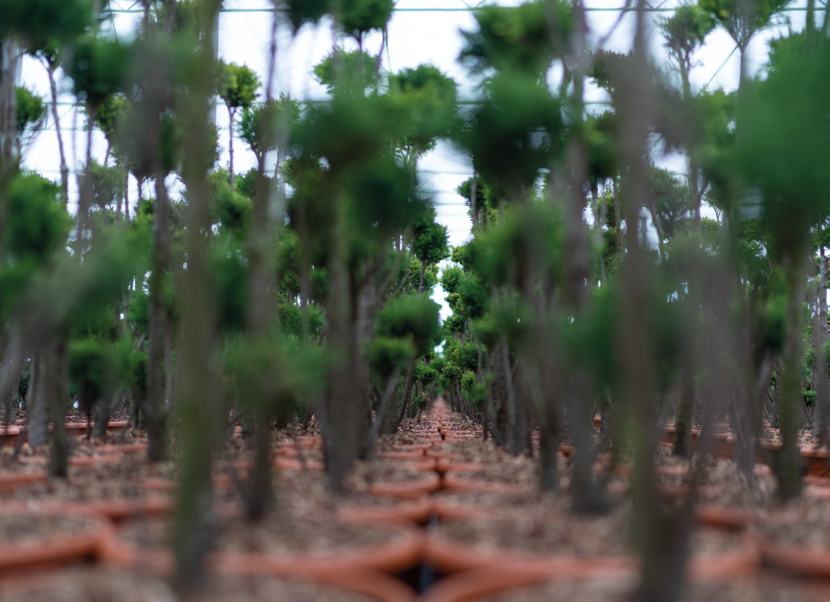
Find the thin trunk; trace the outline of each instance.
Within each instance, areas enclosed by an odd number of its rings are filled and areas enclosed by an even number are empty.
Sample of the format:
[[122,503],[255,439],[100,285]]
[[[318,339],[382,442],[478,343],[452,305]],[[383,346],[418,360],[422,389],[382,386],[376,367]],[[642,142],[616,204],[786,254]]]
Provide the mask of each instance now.
[[802,400],[800,377],[802,357],[802,326],[801,309],[803,286],[802,254],[794,250],[790,256],[786,272],[788,283],[787,326],[784,345],[784,365],[781,388],[781,403],[779,411],[782,446],[775,464],[780,496],[787,501],[800,495],[802,488],[798,442],[798,431],[801,420],[799,408]]
[[49,476],[57,478],[68,478],[68,461],[69,451],[65,425],[66,403],[68,388],[68,343],[62,335],[56,335],[54,339],[48,344],[47,359],[44,372],[45,395],[52,413],[53,423],[51,438],[49,469]]
[[409,363],[405,379],[403,396],[401,409],[394,424],[391,432],[394,432],[401,423],[409,406],[412,393],[414,367],[417,359],[413,357]]
[[143,413],[144,420],[148,435],[148,459],[152,462],[166,461],[168,457],[168,410],[167,401],[164,397],[164,351],[168,327],[164,290],[169,261],[169,225],[167,192],[164,181],[164,174],[159,171],[156,175],[156,193],[154,223],[154,241],[150,282],[150,313],[149,320],[147,397]]
[[234,186],[234,163],[233,140],[233,128],[235,112],[235,108],[228,106],[229,124],[228,128],[229,132],[229,183],[232,189]]
[[[265,154],[260,152],[257,156],[257,183],[252,210],[252,229],[248,247],[249,269],[248,291],[249,303],[246,327],[249,342],[259,341],[270,345],[270,337],[279,326],[272,308],[274,304],[268,293],[270,278],[268,266],[272,265],[272,256],[274,241],[269,240],[269,234],[272,229],[268,211],[269,197],[265,172]],[[264,517],[276,501],[271,474],[270,428],[273,411],[272,391],[276,389],[279,376],[275,374],[257,374],[253,383],[255,430],[255,456],[246,511],[248,520],[258,520]],[[272,23],[270,43],[269,76],[266,88],[266,103],[271,100],[273,74],[275,67],[277,47],[276,40],[277,15],[275,13]],[[230,162],[230,185],[234,183],[232,141],[235,110],[229,108]]]
[[77,219],[76,241],[77,247],[77,256],[79,260],[83,253],[83,246],[84,234],[90,205],[92,196],[92,179],[91,175],[92,145],[94,125],[98,107],[90,105],[88,109],[87,139],[86,154],[86,166],[81,188],[79,192],[79,201]]
[[48,351],[45,345],[41,345],[33,356],[30,380],[32,384],[32,389],[26,417],[29,443],[34,447],[48,444],[48,425],[49,415],[48,398],[46,394],[45,378],[46,370],[45,364]]
[[819,444],[823,446],[828,440],[828,419],[830,412],[830,390],[828,390],[827,359],[825,355],[825,346],[827,339],[827,266],[824,247],[820,244],[819,253],[819,289],[817,299],[817,314],[813,329],[814,343],[816,362],[816,418],[814,422],[814,434]]
[[686,458],[690,457],[691,447],[692,416],[694,407],[695,395],[693,378],[691,373],[688,369],[684,369],[681,375],[682,380],[681,385],[680,398],[677,407],[675,419],[675,429],[674,438],[672,444],[672,454],[679,457]]
[[372,450],[379,434],[385,429],[384,424],[388,419],[387,417],[391,411],[390,405],[397,387],[401,369],[396,367],[392,375],[389,376],[378,406],[378,410],[374,421],[371,427],[368,445],[369,453]]
[[[204,43],[194,60],[189,93],[181,99],[178,109],[188,133],[182,177],[188,192],[185,238],[187,265],[180,290],[181,300],[181,341],[178,360],[179,380],[177,404],[182,426],[177,435],[177,446],[181,451],[179,478],[173,534],[173,549],[176,566],[175,578],[179,591],[184,594],[194,590],[204,583],[206,573],[205,560],[210,547],[213,498],[211,479],[211,451],[224,426],[221,402],[217,393],[220,389],[214,358],[216,331],[216,315],[207,261],[210,227],[207,182],[207,155],[211,147],[209,110],[215,60],[214,48]],[[205,26],[204,39],[212,39],[218,16],[219,1],[200,3]]]
[[50,88],[52,117],[54,121],[59,153],[60,163],[61,184],[62,196],[65,208],[68,201],[68,176],[69,172],[66,159],[57,101],[57,91],[55,79],[55,71],[57,67],[56,63],[43,59],[48,73]]

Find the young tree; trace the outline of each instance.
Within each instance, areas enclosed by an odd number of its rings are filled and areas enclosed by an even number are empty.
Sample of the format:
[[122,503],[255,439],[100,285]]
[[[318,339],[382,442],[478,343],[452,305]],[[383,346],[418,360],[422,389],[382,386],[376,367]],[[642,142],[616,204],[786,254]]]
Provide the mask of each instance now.
[[250,108],[258,95],[257,91],[260,85],[259,77],[255,72],[246,66],[232,63],[228,64],[220,61],[219,64],[216,91],[227,107],[229,122],[228,128],[229,140],[229,182],[233,187],[234,181],[234,159],[233,144],[235,120],[237,112],[240,108],[245,110]]

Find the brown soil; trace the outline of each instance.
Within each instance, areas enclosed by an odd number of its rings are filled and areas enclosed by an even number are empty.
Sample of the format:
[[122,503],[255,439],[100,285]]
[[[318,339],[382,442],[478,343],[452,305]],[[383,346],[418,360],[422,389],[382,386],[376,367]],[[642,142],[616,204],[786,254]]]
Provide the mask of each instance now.
[[[479,519],[460,521],[449,521],[434,528],[434,532],[459,542],[492,550],[502,550],[507,549],[519,552],[546,554],[564,554],[581,557],[626,556],[634,554],[629,534],[631,520],[627,512],[619,510],[600,516],[569,514],[567,499],[559,498],[548,506],[537,506],[518,517],[507,519]],[[710,554],[739,547],[741,543],[740,537],[734,534],[710,528],[701,528],[693,531],[691,545],[693,554]]]
[[355,491],[365,491],[369,485],[376,483],[402,483],[422,480],[433,473],[416,470],[408,467],[406,461],[376,459],[368,462],[359,460],[352,472],[346,479],[346,484],[349,489]]
[[448,491],[440,494],[441,500],[448,505],[455,506],[486,508],[491,509],[495,508],[525,513],[530,509],[537,506],[544,508],[554,507],[556,494],[542,494],[537,492],[525,493],[462,492],[452,492]]
[[[572,580],[563,580],[550,581],[544,585],[507,592],[492,597],[482,598],[482,602],[537,602],[541,600],[548,602],[571,602],[577,600],[581,602],[629,602],[634,599],[637,583],[633,580],[610,580],[606,579]],[[693,583],[682,596],[680,602],[689,602],[703,600],[716,600],[720,602],[816,602],[815,598],[808,597],[791,584],[754,580],[749,580],[736,583]]]
[[0,499],[33,500],[61,500],[82,501],[117,498],[143,498],[149,495],[159,495],[159,492],[146,489],[135,479],[148,478],[170,478],[173,471],[173,463],[151,464],[142,457],[138,458],[131,456],[125,456],[118,462],[69,468],[69,479],[51,479],[47,481],[28,485],[7,493],[0,494]]
[[830,501],[822,499],[804,497],[788,504],[782,512],[757,526],[759,533],[781,544],[795,545],[823,550],[830,556]]
[[81,517],[59,516],[4,512],[0,516],[0,541],[7,542],[14,542],[18,545],[24,544],[28,541],[33,543],[48,537],[53,537],[59,534],[69,535],[79,532],[87,531],[95,527],[95,523]]
[[13,457],[14,451],[14,447],[4,447],[0,449],[0,473],[6,474],[13,473],[25,473],[44,472],[44,467],[33,464],[28,464],[23,462],[18,458]]
[[[30,581],[28,591],[19,591],[22,587],[12,585],[3,598],[6,602],[110,602],[174,602],[177,598],[169,584],[160,578],[136,571],[106,567],[80,567],[51,573]],[[336,602],[369,602],[371,598],[299,580],[249,576],[237,577],[212,575],[203,593],[196,596],[186,598],[187,602],[269,602],[280,600],[295,602],[315,602],[321,600]]]
[[[275,555],[298,554],[320,556],[330,556],[342,549],[345,554],[350,550],[390,541],[401,534],[394,528],[360,524],[342,523],[326,518],[298,518],[279,515],[251,524],[247,523],[238,518],[221,520],[216,526],[215,550],[219,552],[260,553]],[[168,547],[172,525],[169,519],[141,519],[127,522],[118,534],[131,545],[145,549],[156,549]]]

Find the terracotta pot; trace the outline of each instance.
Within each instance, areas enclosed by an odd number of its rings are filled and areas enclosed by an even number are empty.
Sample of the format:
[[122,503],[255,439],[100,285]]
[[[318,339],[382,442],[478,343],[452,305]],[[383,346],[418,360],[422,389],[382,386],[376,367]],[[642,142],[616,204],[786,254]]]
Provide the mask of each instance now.
[[323,463],[315,460],[282,458],[276,458],[273,462],[273,466],[276,470],[281,471],[321,470],[324,470],[325,466]]
[[[85,456],[70,456],[68,459],[68,465],[74,467],[83,466],[87,466],[120,462],[124,457],[119,453],[102,453],[101,455]],[[40,466],[46,466],[49,462],[49,458],[44,456],[28,456],[20,458],[21,463]]]
[[415,460],[422,459],[425,457],[423,448],[418,450],[406,451],[390,451],[380,452],[376,454],[376,457],[387,459],[400,459]]
[[350,569],[345,571],[322,574],[314,576],[317,582],[368,596],[380,602],[415,602],[417,597],[414,591],[401,581],[381,572],[365,569]]
[[779,543],[754,531],[753,536],[759,548],[761,557],[765,564],[800,575],[811,577],[826,578],[830,577],[830,547],[821,548]]
[[[464,544],[434,533],[428,533],[425,544],[425,560],[439,571],[449,574],[473,569],[497,567],[533,571],[551,576],[564,576],[576,574],[590,574],[608,576],[628,576],[637,570],[638,560],[633,556],[578,557],[567,554],[544,554]],[[745,535],[737,549],[710,556],[694,557],[687,563],[687,572],[690,577],[698,579],[712,579],[753,574],[759,566],[760,552],[754,538]]]
[[425,494],[416,499],[402,498],[400,502],[393,505],[370,507],[347,506],[338,508],[337,515],[341,520],[379,524],[398,524],[409,521],[416,523],[425,523],[433,511],[433,505],[427,495]]
[[174,500],[169,496],[154,495],[141,499],[130,499],[120,498],[96,500],[67,504],[79,512],[90,513],[105,517],[116,522],[140,516],[156,516],[169,514],[173,510]]
[[[423,556],[424,536],[421,530],[408,523],[393,524],[399,536],[379,544],[357,548],[342,547],[324,555],[310,555],[294,554],[274,555],[240,552],[228,553],[218,552],[210,555],[208,559],[209,565],[221,571],[236,573],[265,574],[323,577],[330,575],[339,575],[344,572],[369,569],[394,575],[418,565]],[[145,567],[165,573],[173,569],[172,555],[168,549],[153,550],[149,552],[135,547],[116,536],[109,539],[102,548],[102,559],[113,564]]]
[[397,445],[393,451],[413,451],[420,450],[425,452],[430,449],[431,449],[433,445],[432,442],[423,442],[419,443],[408,443]]
[[430,493],[439,489],[441,485],[441,479],[437,473],[432,473],[424,472],[424,475],[420,478],[405,482],[396,482],[374,483],[370,484],[368,490],[372,494],[377,495],[408,499],[417,499],[421,497],[426,493]]
[[586,565],[603,574],[629,574],[636,569],[636,562],[633,558],[615,557],[584,559],[566,554],[541,555],[536,553],[479,547],[460,543],[434,533],[429,533],[425,539],[424,556],[425,561],[441,573],[449,574],[483,568],[500,568],[532,571],[549,576],[558,575],[566,575],[585,570]]
[[512,511],[510,508],[498,508],[481,506],[470,504],[455,504],[450,502],[447,495],[450,491],[438,492],[432,499],[432,513],[440,520],[467,520],[481,518],[499,518],[509,516]]
[[828,452],[826,448],[822,449],[815,449],[806,447],[801,449],[801,456],[807,467],[807,473],[809,477],[826,479],[830,482],[830,467],[827,460]]
[[5,516],[54,517],[72,517],[89,524],[84,529],[63,533],[52,533],[39,538],[24,539],[19,542],[0,541],[0,574],[32,568],[64,564],[92,556],[98,556],[112,537],[112,529],[108,522],[92,513],[80,511],[75,506],[60,504],[45,505],[30,502],[24,503],[11,502],[0,504],[0,512]]
[[421,598],[421,602],[471,602],[495,595],[508,590],[536,585],[549,580],[550,576],[531,570],[526,570],[521,567],[511,567],[507,569],[496,567],[489,567],[482,569],[475,569],[452,575],[439,581],[433,586],[429,588]]
[[486,464],[475,462],[461,462],[449,459],[438,459],[436,465],[436,469],[440,474],[444,474],[450,471],[458,471],[459,473],[480,470],[487,468]]
[[449,490],[462,491],[484,491],[498,493],[526,493],[533,490],[527,487],[515,484],[493,481],[487,481],[468,477],[469,472],[450,470],[443,475],[443,487]]
[[12,491],[20,487],[33,483],[44,482],[47,478],[47,473],[44,471],[38,471],[34,472],[20,472],[16,473],[0,474],[0,493]]
[[[155,575],[146,571],[135,571],[113,567],[99,567],[79,574],[78,569],[51,571],[26,572],[3,580],[2,592],[16,600],[50,600],[63,595],[69,587],[79,588],[79,578],[86,578],[95,581],[98,573],[110,573],[102,591],[100,584],[85,591],[78,591],[77,595],[89,595],[93,590],[97,596],[96,600],[117,600],[123,597],[124,588],[130,588],[133,599],[151,600],[168,599],[164,594],[167,579],[165,573]],[[240,579],[246,582],[258,579],[263,581],[287,579],[294,582],[301,580],[318,587],[326,587],[325,597],[336,596],[341,592],[345,595],[358,593],[374,602],[415,602],[415,594],[405,583],[377,571],[355,569],[339,574],[335,573],[318,577],[307,575],[283,575],[266,572],[258,574],[250,572],[235,575],[219,566],[212,571],[210,591],[206,592],[208,596],[215,594],[213,588],[217,585],[227,592],[229,584],[222,585],[223,577],[234,579],[234,587]],[[238,592],[236,600],[246,598],[245,594]],[[311,592],[302,597],[306,601]],[[200,601],[204,597],[196,596]]]
[[698,523],[720,528],[739,530],[746,528],[759,518],[756,513],[743,508],[702,504],[697,504],[694,510],[695,517]]
[[[174,479],[159,477],[149,477],[139,479],[135,481],[137,485],[147,490],[163,492],[171,492],[175,491],[177,484]],[[234,480],[230,475],[222,474],[217,474],[212,477],[213,487],[220,490],[225,490],[231,487],[235,484]]]
[[432,449],[426,451],[426,457],[448,460],[457,460],[463,457],[461,454],[454,452],[449,452]]
[[282,441],[277,444],[277,449],[311,449],[322,445],[322,439],[317,436],[299,436],[293,441]]
[[148,443],[135,443],[131,444],[111,444],[99,446],[97,449],[103,453],[122,454],[131,454],[146,453],[148,447]]
[[0,426],[0,446],[15,446],[21,430],[20,427],[10,425],[8,426]]

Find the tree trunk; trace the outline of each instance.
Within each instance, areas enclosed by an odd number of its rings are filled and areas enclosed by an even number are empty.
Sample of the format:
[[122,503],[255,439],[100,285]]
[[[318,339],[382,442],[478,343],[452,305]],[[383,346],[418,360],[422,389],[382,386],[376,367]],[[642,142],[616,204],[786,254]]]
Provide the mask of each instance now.
[[[209,45],[202,45],[194,61],[189,94],[182,98],[178,107],[188,134],[182,177],[189,194],[186,220],[185,243],[187,262],[181,289],[181,341],[178,360],[180,381],[177,401],[182,427],[177,435],[177,447],[181,452],[173,537],[176,583],[181,593],[191,592],[204,583],[206,555],[210,549],[212,505],[211,456],[215,441],[223,430],[222,404],[217,393],[220,389],[218,375],[214,362],[214,351],[216,336],[216,314],[213,304],[213,293],[206,259],[210,233],[207,181],[207,154],[210,148],[209,99],[212,95],[213,72],[215,57]],[[216,22],[218,2],[204,3],[205,39],[211,39]]]
[[41,345],[33,355],[30,380],[32,387],[26,420],[27,420],[28,440],[32,447],[47,445],[49,439],[48,431],[49,411],[48,399],[46,391],[46,358],[48,351],[46,345]]
[[235,112],[234,108],[228,106],[229,124],[228,128],[229,132],[229,183],[232,189],[234,186],[234,163],[233,140],[234,137],[233,132],[233,128]]
[[784,346],[784,365],[781,389],[781,403],[779,411],[782,446],[775,463],[775,470],[779,486],[779,493],[784,500],[792,499],[800,495],[802,488],[800,457],[798,445],[798,431],[801,420],[800,409],[802,398],[800,379],[802,356],[802,331],[801,306],[804,286],[802,253],[793,250],[788,258],[789,265],[785,265],[788,284],[787,325]]
[[828,391],[827,359],[825,355],[825,346],[827,339],[827,264],[824,247],[820,244],[819,251],[819,289],[817,299],[817,312],[813,327],[813,331],[816,365],[816,408],[813,433],[819,445],[824,445],[828,440],[828,418],[830,414],[830,391]]
[[57,102],[57,89],[54,75],[57,67],[57,63],[43,59],[48,73],[50,89],[52,115],[54,120],[60,160],[61,188],[65,208],[68,201],[68,178],[69,172],[66,160],[60,119]]
[[159,171],[156,175],[156,194],[154,224],[154,242],[150,280],[150,304],[148,354],[148,379],[146,404],[143,410],[144,420],[148,435],[148,459],[152,462],[166,461],[168,457],[168,400],[164,398],[164,350],[167,337],[168,324],[164,291],[166,276],[169,264],[169,232],[168,201],[164,174]]
[[64,337],[57,335],[48,344],[47,361],[44,367],[44,375],[45,393],[52,414],[53,424],[50,453],[49,473],[51,477],[66,479],[68,475],[68,459],[69,453],[65,423],[66,402],[68,389],[68,344]]

